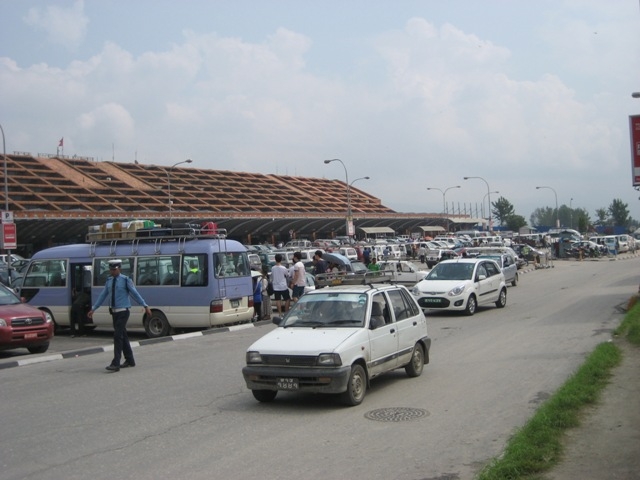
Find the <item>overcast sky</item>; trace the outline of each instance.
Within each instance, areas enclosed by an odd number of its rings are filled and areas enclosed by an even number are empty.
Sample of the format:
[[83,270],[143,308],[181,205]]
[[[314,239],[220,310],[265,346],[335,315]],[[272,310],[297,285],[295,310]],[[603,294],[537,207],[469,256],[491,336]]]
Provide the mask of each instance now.
[[98,161],[138,162],[169,166],[188,158],[199,168],[345,179],[345,171],[337,161],[326,166],[322,160],[338,158],[344,162],[350,182],[367,175],[354,185],[379,197],[385,205],[400,212],[441,212],[444,206],[440,190],[459,185],[445,194],[449,208],[477,208],[490,190],[492,202],[503,195],[527,221],[536,207],[555,207],[554,190],[534,188],[547,185],[557,192],[558,204],[587,209],[593,221],[596,209],[608,207],[615,198],[623,199],[635,219],[640,219],[640,193],[632,187],[629,115],[640,114],[640,100],[630,96],[640,89],[640,9],[639,0],[410,0],[382,1],[156,0],[18,1],[2,0],[0,40],[0,121],[5,133],[7,152],[55,153],[62,137],[65,155],[91,156]]

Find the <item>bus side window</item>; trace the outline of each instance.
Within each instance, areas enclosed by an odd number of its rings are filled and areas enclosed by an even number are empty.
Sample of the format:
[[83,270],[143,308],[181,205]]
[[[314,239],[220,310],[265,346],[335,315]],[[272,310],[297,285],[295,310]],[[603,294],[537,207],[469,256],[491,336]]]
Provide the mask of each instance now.
[[183,257],[183,265],[182,286],[203,286],[207,285],[207,264],[205,255],[191,255]]

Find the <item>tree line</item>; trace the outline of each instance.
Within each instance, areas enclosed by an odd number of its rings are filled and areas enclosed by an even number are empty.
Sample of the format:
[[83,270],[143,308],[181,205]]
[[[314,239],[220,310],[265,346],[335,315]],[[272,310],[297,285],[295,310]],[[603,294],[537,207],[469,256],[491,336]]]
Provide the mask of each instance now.
[[[547,226],[555,226],[558,219],[561,227],[576,229],[581,232],[586,232],[597,226],[615,226],[622,227],[629,231],[635,230],[638,226],[638,222],[631,217],[629,213],[628,205],[620,199],[614,199],[608,207],[597,209],[593,221],[590,217],[588,212],[582,208],[572,208],[564,204],[558,207],[557,214],[555,208],[549,207],[536,208],[530,217],[530,226],[534,227]],[[516,232],[522,227],[528,225],[526,220],[523,216],[515,214],[515,208],[511,202],[502,196],[492,203],[492,214],[502,226],[506,227],[510,230]]]

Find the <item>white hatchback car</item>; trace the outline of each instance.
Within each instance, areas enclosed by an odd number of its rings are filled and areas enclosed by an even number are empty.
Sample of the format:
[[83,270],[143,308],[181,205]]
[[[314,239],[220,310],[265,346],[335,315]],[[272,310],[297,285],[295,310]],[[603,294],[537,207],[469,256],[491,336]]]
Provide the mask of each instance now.
[[507,296],[507,289],[504,275],[495,261],[490,259],[474,258],[460,258],[458,259],[441,261],[431,271],[427,277],[413,287],[412,293],[423,310],[447,310],[462,311],[467,315],[474,315],[478,306],[493,304],[502,309],[506,304]]
[[428,336],[426,317],[406,287],[392,284],[371,284],[322,288],[305,294],[294,305],[284,318],[275,317],[273,322],[279,326],[251,345],[246,354],[246,365],[242,371],[246,384],[259,402],[272,402],[279,391],[340,394],[347,405],[359,405],[363,400],[370,380],[383,373],[403,367],[409,377],[421,376],[425,362],[429,363],[429,352],[431,341]]
[[493,253],[483,253],[476,258],[489,258],[495,261],[501,269],[505,277],[505,283],[510,284],[515,287],[518,283],[519,277],[517,269],[517,263],[515,255],[512,255],[508,253],[502,253],[497,252]]

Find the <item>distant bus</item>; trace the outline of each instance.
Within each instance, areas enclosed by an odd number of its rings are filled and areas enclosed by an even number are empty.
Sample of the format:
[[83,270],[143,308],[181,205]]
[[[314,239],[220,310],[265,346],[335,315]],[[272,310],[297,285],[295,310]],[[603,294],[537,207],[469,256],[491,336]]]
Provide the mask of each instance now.
[[[164,230],[161,236],[142,238],[125,238],[94,241],[86,244],[66,245],[46,249],[34,254],[27,268],[19,293],[30,304],[50,313],[57,326],[69,326],[71,306],[77,293],[83,290],[90,294],[93,303],[103,289],[109,276],[108,261],[116,258],[122,260],[121,272],[131,278],[142,296],[151,308],[152,314],[149,319],[133,301],[128,327],[143,327],[150,338],[170,335],[175,329],[200,328],[250,322],[253,315],[253,292],[250,265],[246,248],[241,243],[229,239],[222,233],[202,235],[194,233],[183,235]],[[92,322],[85,316],[85,327],[113,327],[106,301],[104,306],[94,313]]]

